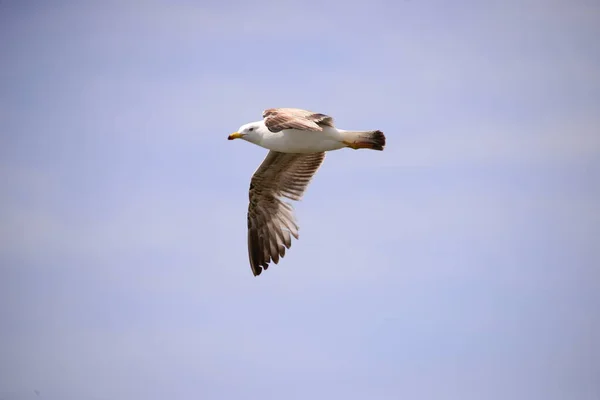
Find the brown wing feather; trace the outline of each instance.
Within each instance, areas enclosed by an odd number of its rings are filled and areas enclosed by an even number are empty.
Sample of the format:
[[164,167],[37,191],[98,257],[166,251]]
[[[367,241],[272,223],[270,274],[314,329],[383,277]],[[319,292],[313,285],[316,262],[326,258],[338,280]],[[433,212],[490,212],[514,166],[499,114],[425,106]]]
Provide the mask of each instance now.
[[293,129],[315,131],[322,131],[323,126],[333,127],[333,118],[327,115],[297,108],[271,108],[263,111],[263,117],[265,124],[270,131],[274,132],[278,132],[285,129]]
[[249,194],[248,221],[248,249],[250,265],[255,276],[259,276],[263,269],[267,269],[272,260],[276,265],[280,258],[284,257],[286,249],[291,248],[291,235],[298,239],[298,228],[291,205],[281,199],[300,200],[312,178],[321,165],[325,157],[325,153],[295,154],[270,151],[251,179]]

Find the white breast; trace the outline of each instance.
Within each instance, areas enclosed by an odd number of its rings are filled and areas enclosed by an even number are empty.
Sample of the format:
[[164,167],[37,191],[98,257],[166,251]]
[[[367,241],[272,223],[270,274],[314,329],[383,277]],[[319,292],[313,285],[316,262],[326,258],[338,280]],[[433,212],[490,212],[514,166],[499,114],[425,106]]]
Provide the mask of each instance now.
[[270,132],[263,137],[262,141],[259,145],[270,150],[288,153],[311,153],[335,150],[345,147],[341,140],[341,136],[337,130],[333,128],[326,128],[322,131],[285,130],[278,132]]

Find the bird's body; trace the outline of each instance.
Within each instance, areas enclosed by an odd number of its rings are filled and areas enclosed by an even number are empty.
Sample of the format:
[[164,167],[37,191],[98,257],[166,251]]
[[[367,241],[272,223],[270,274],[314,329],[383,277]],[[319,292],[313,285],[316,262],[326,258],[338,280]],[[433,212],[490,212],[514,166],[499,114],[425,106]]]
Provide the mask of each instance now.
[[291,246],[291,236],[298,238],[298,227],[294,218],[292,206],[281,198],[300,200],[312,178],[321,165],[325,157],[325,152],[344,148],[382,150],[385,145],[385,135],[380,131],[349,131],[336,128],[330,116],[296,108],[273,108],[263,111],[263,120],[246,124],[229,136],[230,140],[239,138],[270,150],[263,162],[252,176],[249,193],[248,224],[248,246],[250,265],[255,276],[267,269],[271,261],[277,264],[279,260]]
[[276,132],[272,132],[268,130],[263,121],[259,121],[252,124],[262,128],[263,126],[265,131],[258,141],[253,143],[269,150],[286,153],[296,153],[301,154],[321,152],[337,150],[348,146],[343,143],[342,132],[335,128],[325,126],[322,131],[311,131],[295,129],[287,129]]

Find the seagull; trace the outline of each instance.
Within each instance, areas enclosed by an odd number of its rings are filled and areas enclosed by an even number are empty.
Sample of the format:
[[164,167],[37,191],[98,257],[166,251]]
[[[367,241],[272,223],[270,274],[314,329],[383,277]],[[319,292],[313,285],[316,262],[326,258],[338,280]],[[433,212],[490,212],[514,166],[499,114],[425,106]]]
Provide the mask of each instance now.
[[333,118],[328,115],[297,108],[271,108],[263,111],[262,120],[245,124],[228,136],[228,140],[241,139],[269,150],[264,160],[252,176],[249,189],[249,203],[247,215],[249,265],[255,277],[260,275],[263,269],[267,270],[271,261],[277,264],[291,246],[291,237],[299,239],[297,222],[294,216],[292,205],[283,199],[300,201],[307,187],[324,160],[326,152],[344,148],[359,149],[384,150],[386,139],[381,130],[360,131],[339,129],[334,126]]

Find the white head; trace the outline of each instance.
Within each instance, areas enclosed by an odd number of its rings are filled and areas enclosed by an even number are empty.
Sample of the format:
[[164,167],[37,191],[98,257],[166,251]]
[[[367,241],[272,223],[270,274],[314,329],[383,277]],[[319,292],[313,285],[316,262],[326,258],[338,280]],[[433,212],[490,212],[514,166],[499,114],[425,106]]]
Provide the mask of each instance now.
[[263,121],[259,121],[257,122],[252,122],[241,126],[237,132],[235,132],[228,136],[228,140],[238,139],[242,139],[254,143],[258,143],[262,139],[264,132],[266,128]]

